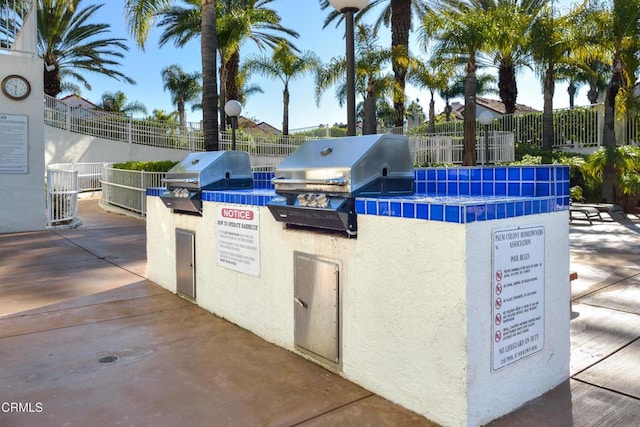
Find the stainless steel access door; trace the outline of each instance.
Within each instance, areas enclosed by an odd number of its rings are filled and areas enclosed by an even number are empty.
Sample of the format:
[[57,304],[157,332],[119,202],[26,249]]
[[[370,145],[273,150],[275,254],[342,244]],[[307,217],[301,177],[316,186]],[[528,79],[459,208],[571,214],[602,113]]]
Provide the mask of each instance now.
[[296,346],[337,365],[339,360],[339,264],[312,255],[294,252],[294,337]]
[[181,229],[175,229],[176,239],[176,267],[177,293],[194,301],[196,297],[195,262],[195,232]]

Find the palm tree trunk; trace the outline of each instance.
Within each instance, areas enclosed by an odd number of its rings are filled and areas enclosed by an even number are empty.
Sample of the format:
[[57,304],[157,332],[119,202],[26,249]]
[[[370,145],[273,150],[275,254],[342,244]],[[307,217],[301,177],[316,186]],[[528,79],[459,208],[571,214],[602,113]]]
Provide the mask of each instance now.
[[515,68],[513,64],[503,64],[501,63],[499,67],[499,82],[498,82],[500,98],[505,107],[505,114],[514,114],[516,108],[517,90],[517,86],[515,72]]
[[623,66],[620,52],[616,52],[614,56],[611,79],[606,89],[604,105],[605,107],[604,115],[603,144],[608,152],[607,158],[607,162],[603,171],[602,195],[601,193],[602,202],[615,203],[615,174],[614,165],[612,159],[613,157],[611,151],[614,150],[617,144],[615,132],[615,105],[617,95],[623,83],[622,71],[623,73]]
[[391,0],[391,4],[392,62],[392,66],[394,74],[394,94],[393,98],[395,115],[394,127],[403,127],[404,123],[405,97],[405,85],[407,70],[407,61],[409,53],[409,36],[411,24],[411,4],[412,0]]
[[553,98],[555,89],[554,74],[554,69],[550,63],[545,73],[543,85],[544,89],[543,119],[542,120],[543,148],[546,150],[552,150],[555,137],[553,125]]
[[477,81],[475,73],[476,68],[475,55],[472,51],[467,63],[467,72],[465,80],[465,98],[464,121],[464,143],[463,166],[474,166],[477,164],[476,159],[476,107],[475,109],[476,97]]
[[[220,86],[219,101],[220,106],[218,111],[219,117],[219,125],[222,131],[226,131],[228,127],[227,126],[227,120],[226,113],[224,107],[228,99],[226,91],[226,87],[227,75],[226,68],[224,62],[220,65],[219,72],[220,79],[219,77]],[[225,52],[221,51],[220,57],[224,59],[224,53]]]
[[240,58],[239,52],[235,51],[225,65],[225,90],[226,100],[236,100],[240,101],[238,91],[237,80]]
[[364,108],[363,131],[363,135],[371,135],[377,133],[376,103],[376,99],[375,95],[370,95],[368,94],[364,102]]
[[207,151],[216,151],[219,149],[217,108],[218,108],[217,67],[217,39],[216,16],[216,6],[217,0],[202,0],[201,43],[202,73],[203,77],[203,94],[202,98],[203,116],[203,129],[205,146]]
[[180,99],[177,104],[179,116],[179,125],[182,131],[183,135],[186,135],[187,131],[185,113],[185,105],[184,100]]
[[285,87],[283,91],[283,127],[282,131],[284,136],[287,136],[289,133],[288,125],[289,119],[289,101],[290,93],[289,95],[288,85],[285,84]]
[[53,70],[49,71],[46,68],[46,61],[43,68],[44,78],[44,91],[48,96],[56,97],[61,91],[61,80],[59,70],[57,65]]
[[376,106],[377,102],[376,93],[377,80],[373,77],[369,77],[367,84],[366,93],[364,104],[363,131],[363,135],[377,134],[377,127]]
[[575,96],[577,91],[577,88],[573,81],[570,81],[569,85],[568,86],[567,91],[569,95],[569,107],[570,109],[574,109]]
[[429,119],[428,134],[435,134],[435,108],[434,91],[432,90],[430,91],[431,97],[429,104]]

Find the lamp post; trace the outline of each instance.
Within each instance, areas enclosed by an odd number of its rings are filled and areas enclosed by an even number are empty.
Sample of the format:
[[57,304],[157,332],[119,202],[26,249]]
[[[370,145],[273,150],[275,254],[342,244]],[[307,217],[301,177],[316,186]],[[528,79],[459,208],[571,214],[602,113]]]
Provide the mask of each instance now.
[[484,138],[485,152],[485,156],[483,164],[486,166],[489,162],[489,154],[488,131],[488,126],[492,123],[494,118],[493,114],[489,111],[485,110],[480,114],[478,118],[479,122],[483,125],[484,129]]
[[225,103],[224,110],[226,115],[231,117],[232,127],[232,150],[236,150],[236,130],[238,122],[238,117],[242,110],[242,106],[239,101],[235,100],[230,100]]
[[347,136],[356,136],[355,97],[355,59],[354,36],[354,14],[368,5],[369,0],[328,0],[333,7],[344,15],[346,23],[346,31],[345,35],[346,43],[346,61],[347,83],[346,87],[347,95]]

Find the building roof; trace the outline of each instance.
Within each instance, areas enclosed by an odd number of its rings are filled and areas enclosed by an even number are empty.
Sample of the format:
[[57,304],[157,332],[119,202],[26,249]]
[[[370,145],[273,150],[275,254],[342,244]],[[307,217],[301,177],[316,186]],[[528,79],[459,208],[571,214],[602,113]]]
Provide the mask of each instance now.
[[[506,115],[506,110],[504,104],[499,100],[484,98],[480,97],[476,97],[476,104],[494,112],[497,115]],[[525,114],[530,113],[538,112],[540,111],[526,105],[516,103],[515,115]],[[458,111],[456,112],[462,113],[465,109],[464,103],[455,102],[452,103],[453,111]]]
[[72,94],[64,97],[59,100],[70,107],[82,107],[88,109],[97,109],[98,106],[76,94]]

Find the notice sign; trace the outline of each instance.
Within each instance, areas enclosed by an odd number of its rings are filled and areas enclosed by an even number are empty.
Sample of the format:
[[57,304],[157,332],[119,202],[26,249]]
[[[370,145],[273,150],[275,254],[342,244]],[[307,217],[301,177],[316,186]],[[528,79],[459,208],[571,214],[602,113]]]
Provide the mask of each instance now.
[[218,257],[217,261],[218,265],[243,273],[255,276],[260,276],[259,210],[255,208],[244,207],[228,207],[218,206],[218,218],[217,223],[218,237],[217,241]]
[[25,115],[12,115],[0,113],[0,173],[28,173],[28,117]]
[[493,253],[492,308],[492,360],[492,370],[495,371],[543,349],[545,326],[544,283],[545,230],[543,226],[494,231],[492,242]]

